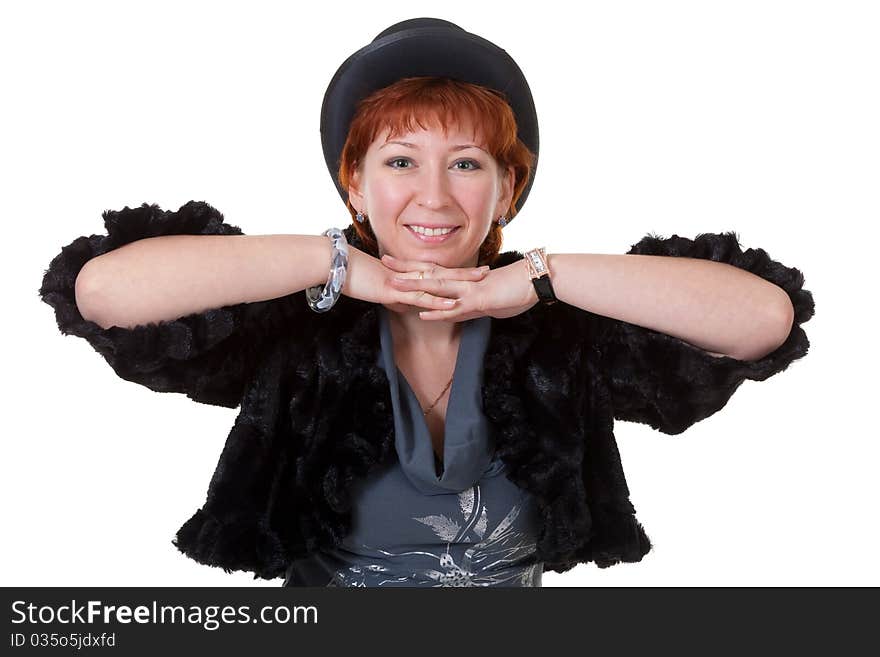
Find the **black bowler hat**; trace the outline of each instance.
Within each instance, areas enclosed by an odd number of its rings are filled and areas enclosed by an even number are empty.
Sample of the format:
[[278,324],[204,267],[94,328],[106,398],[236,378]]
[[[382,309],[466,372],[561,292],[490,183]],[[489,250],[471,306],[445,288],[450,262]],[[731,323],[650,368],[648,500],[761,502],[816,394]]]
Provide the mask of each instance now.
[[520,68],[506,51],[482,37],[468,32],[448,21],[434,18],[414,18],[397,23],[385,29],[368,44],[347,58],[335,73],[325,93],[321,110],[320,130],[325,160],[333,180],[344,202],[348,200],[348,192],[340,185],[337,177],[342,150],[359,101],[376,91],[406,77],[425,76],[442,76],[480,85],[502,92],[513,111],[517,124],[518,138],[536,155],[531,174],[516,204],[517,213],[522,209],[534,179],[539,148],[539,137],[536,111],[529,86]]

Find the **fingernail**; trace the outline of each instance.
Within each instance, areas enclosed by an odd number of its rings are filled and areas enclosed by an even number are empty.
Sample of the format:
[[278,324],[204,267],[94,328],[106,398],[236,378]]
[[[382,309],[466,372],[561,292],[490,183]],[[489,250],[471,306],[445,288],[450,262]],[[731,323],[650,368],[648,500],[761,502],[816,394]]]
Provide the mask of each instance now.
[[457,299],[448,299],[443,302],[446,305],[453,305],[456,303]]
[[388,254],[384,254],[383,258],[384,257],[390,259],[394,259],[394,257],[392,255]]

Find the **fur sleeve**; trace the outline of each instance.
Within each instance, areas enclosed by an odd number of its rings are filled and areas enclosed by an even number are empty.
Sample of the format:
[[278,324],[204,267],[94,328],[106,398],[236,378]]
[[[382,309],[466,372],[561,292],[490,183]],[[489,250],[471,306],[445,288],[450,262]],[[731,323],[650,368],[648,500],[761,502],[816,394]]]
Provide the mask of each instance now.
[[666,434],[677,434],[722,408],[745,379],[761,381],[785,369],[794,361],[806,355],[810,343],[801,325],[814,315],[813,294],[803,289],[804,277],[800,271],[772,260],[763,249],[741,250],[735,232],[700,234],[693,240],[675,235],[665,240],[649,234],[631,248],[629,254],[656,255],[710,259],[742,268],[775,284],[787,292],[795,310],[793,325],[786,341],[774,351],[759,360],[744,361],[729,357],[718,357],[675,337],[633,324],[596,315],[600,328],[597,339],[603,370],[607,378],[615,419],[644,423]]
[[305,291],[266,301],[221,307],[167,321],[126,328],[115,326],[106,329],[82,317],[75,302],[74,287],[77,275],[88,260],[125,244],[144,238],[175,234],[210,235],[242,235],[241,228],[225,223],[221,212],[204,202],[190,201],[176,211],[163,211],[155,204],[104,212],[103,217],[107,234],[77,237],[54,258],[44,275],[39,293],[41,300],[53,307],[57,324],[62,333],[84,338],[109,364],[119,377],[145,386],[155,391],[183,393],[197,402],[233,408],[239,405],[244,387],[253,374],[262,351],[274,337],[286,330],[292,331],[311,314],[305,299]]

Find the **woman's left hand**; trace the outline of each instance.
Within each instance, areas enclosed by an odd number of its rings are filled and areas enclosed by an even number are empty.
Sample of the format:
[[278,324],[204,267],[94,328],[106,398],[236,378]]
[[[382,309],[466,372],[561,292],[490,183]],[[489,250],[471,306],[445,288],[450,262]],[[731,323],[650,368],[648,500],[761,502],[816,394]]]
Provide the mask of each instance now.
[[423,290],[433,295],[457,299],[457,303],[448,310],[426,310],[419,313],[421,318],[427,320],[464,321],[483,316],[502,318],[514,316],[526,311],[539,301],[530,278],[526,262],[522,260],[488,271],[481,279],[474,281],[445,278],[441,275],[445,268],[425,261],[395,259],[386,254],[380,259],[384,265],[396,271],[402,280],[392,278],[393,284],[402,290]]

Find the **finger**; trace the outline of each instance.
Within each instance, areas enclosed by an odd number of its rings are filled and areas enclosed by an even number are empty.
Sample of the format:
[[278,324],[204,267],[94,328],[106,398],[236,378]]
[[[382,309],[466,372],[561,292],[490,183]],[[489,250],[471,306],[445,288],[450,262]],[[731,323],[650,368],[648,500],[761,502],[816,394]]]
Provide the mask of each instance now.
[[424,307],[433,310],[447,310],[457,307],[460,299],[432,295],[422,291],[404,292],[404,300],[411,305]]
[[444,320],[449,321],[450,318],[449,315],[452,311],[435,310],[433,311],[422,311],[418,312],[420,319],[428,321],[429,320]]
[[439,296],[461,296],[467,292],[469,282],[460,280],[450,279],[415,278],[395,276],[391,278],[392,285],[397,289],[402,290],[418,290],[430,293]]
[[393,270],[397,273],[397,279],[416,280],[448,280],[471,281],[475,282],[484,280],[489,270],[463,268],[447,269],[438,266],[434,272]]
[[423,277],[440,278],[452,278],[460,280],[479,280],[485,277],[491,270],[490,266],[472,267],[448,268],[426,261],[403,260],[395,258],[389,254],[384,254],[381,261],[391,269],[406,274],[408,278],[420,278],[419,271]]
[[433,295],[423,290],[414,290],[408,291],[396,290],[396,299],[399,303],[416,308],[433,310],[457,308],[459,301],[456,297],[449,295]]
[[480,316],[479,314],[463,312],[463,308],[455,307],[448,310],[443,309],[418,311],[420,319],[428,321],[449,321],[462,322]]
[[481,280],[489,273],[490,269],[488,265],[477,268],[466,268],[468,267],[458,268],[444,269],[439,276],[441,278],[445,278],[461,280]]
[[382,264],[393,271],[410,274],[418,277],[420,271],[424,277],[432,274],[429,274],[438,267],[432,263],[394,258],[388,254],[384,254],[381,260]]
[[449,268],[438,265],[433,265],[431,269],[424,271],[425,278],[447,279],[462,280],[479,280],[485,277],[491,269],[487,264],[481,267],[453,267]]
[[404,271],[419,271],[428,272],[440,267],[436,263],[425,261],[412,260],[397,258],[389,254],[384,254],[382,260],[390,266],[393,265],[393,269]]
[[404,267],[403,261],[399,260],[395,258],[389,254],[384,254],[381,258],[381,262],[386,266],[397,271],[407,271]]

